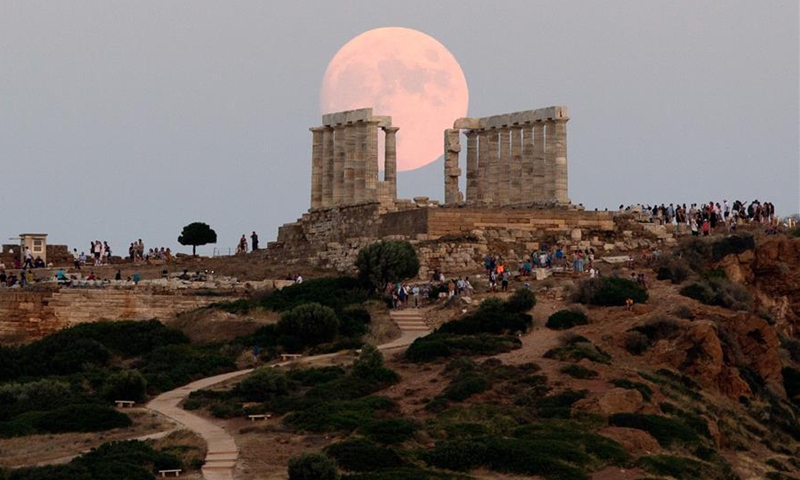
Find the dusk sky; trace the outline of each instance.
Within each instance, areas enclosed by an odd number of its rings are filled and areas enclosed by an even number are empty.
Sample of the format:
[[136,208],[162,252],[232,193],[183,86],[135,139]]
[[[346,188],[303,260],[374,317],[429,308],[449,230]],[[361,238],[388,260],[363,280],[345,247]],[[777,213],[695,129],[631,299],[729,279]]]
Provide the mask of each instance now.
[[[412,28],[433,37],[450,51],[463,70],[469,92],[468,116],[478,117],[556,105],[568,106],[569,197],[588,208],[615,209],[619,204],[722,201],[728,199],[773,201],[780,215],[800,212],[800,61],[798,0],[496,1],[363,1],[57,0],[0,0],[0,244],[24,232],[48,232],[50,242],[88,250],[91,239],[108,240],[115,254],[125,254],[129,243],[142,237],[146,247],[167,246],[178,252],[192,252],[176,242],[183,225],[202,220],[218,231],[218,244],[197,249],[203,255],[234,248],[239,235],[257,230],[263,246],[276,237],[278,226],[301,216],[309,208],[311,140],[309,128],[320,124],[322,79],[330,61],[349,40],[369,30],[389,26]],[[398,176],[399,196],[443,198],[443,166],[441,160]],[[443,125],[434,136],[441,146]]]

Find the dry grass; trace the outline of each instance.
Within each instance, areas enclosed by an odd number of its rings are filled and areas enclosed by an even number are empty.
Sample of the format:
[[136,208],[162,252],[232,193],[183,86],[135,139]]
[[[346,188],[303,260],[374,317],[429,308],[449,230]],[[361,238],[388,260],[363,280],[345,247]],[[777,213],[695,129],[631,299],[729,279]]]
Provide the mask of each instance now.
[[111,430],[98,433],[74,433],[35,435],[17,438],[0,439],[0,467],[15,467],[67,463],[74,457],[106,442],[134,438],[158,432],[172,428],[172,424],[160,416],[148,410],[133,409],[124,411],[133,419],[133,425],[128,428]]
[[205,441],[197,434],[188,430],[183,429],[174,431],[162,438],[152,441],[152,446],[158,450],[164,450],[175,455],[181,460],[188,470],[198,470],[203,463],[207,452],[207,447]]

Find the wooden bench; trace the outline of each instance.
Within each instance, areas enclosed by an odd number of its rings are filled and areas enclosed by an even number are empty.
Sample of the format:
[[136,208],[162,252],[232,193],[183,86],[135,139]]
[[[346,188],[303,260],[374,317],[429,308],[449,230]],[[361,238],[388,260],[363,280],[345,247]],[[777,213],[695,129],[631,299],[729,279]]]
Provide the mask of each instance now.
[[116,400],[115,402],[118,408],[130,408],[134,406],[135,402],[136,401],[126,400]]
[[283,361],[295,360],[298,358],[302,357],[302,354],[287,354],[285,353],[280,355]]
[[174,474],[175,477],[178,477],[182,471],[181,469],[168,469],[166,470],[159,470],[159,473],[161,477],[165,477],[169,474]]
[[273,415],[269,414],[252,414],[247,417],[252,421],[261,420],[265,420],[269,419]]

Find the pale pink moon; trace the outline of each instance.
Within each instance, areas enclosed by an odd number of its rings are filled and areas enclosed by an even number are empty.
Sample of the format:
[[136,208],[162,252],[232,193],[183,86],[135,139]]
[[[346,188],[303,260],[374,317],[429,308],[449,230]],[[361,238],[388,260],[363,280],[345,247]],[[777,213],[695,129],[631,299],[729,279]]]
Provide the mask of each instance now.
[[372,107],[374,115],[391,115],[394,126],[400,127],[397,136],[398,170],[405,171],[419,168],[435,160],[443,154],[443,130],[452,127],[454,120],[467,114],[469,98],[467,83],[460,65],[448,49],[432,37],[411,28],[388,27],[370,30],[352,39],[339,50],[330,62],[324,75],[321,90],[321,113]]

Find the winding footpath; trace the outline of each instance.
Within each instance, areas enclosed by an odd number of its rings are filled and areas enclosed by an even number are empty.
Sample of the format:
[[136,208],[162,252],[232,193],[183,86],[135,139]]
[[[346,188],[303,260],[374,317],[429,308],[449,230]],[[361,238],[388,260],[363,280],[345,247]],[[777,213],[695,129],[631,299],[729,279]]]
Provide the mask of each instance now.
[[[194,391],[208,388],[215,385],[250,373],[254,369],[246,369],[202,379],[157,396],[147,404],[146,408],[159,413],[202,437],[208,446],[202,473],[204,480],[234,480],[234,472],[238,459],[239,451],[233,437],[223,428],[178,406]],[[401,329],[401,337],[377,347],[383,351],[406,347],[412,343],[415,339],[428,334],[430,330],[419,310],[408,309],[390,312],[390,316]],[[306,357],[302,357],[297,360],[273,364],[274,367],[286,366],[291,364],[311,362],[334,357],[341,353],[335,353]]]

